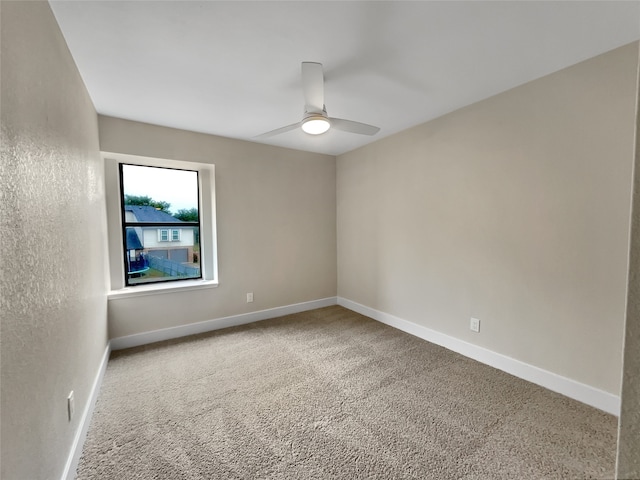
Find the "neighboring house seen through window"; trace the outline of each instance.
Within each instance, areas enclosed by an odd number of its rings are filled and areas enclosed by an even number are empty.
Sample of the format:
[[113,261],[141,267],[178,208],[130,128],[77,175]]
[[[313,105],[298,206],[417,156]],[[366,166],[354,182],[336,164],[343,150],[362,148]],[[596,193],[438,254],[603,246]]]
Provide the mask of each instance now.
[[125,282],[126,286],[190,279],[202,279],[200,259],[200,231],[199,184],[198,171],[159,167],[124,164],[119,165],[120,174],[121,214],[122,221]]

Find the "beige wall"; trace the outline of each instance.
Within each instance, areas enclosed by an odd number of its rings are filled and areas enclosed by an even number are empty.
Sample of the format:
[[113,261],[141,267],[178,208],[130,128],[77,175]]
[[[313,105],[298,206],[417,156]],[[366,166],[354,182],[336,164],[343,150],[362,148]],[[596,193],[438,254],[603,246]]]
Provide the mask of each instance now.
[[[336,218],[335,157],[280,148],[100,116],[99,120],[101,149],[107,152],[215,164],[219,288],[115,300],[109,302],[110,334],[111,338],[336,296]],[[246,292],[254,292],[254,303],[246,304]]]
[[[640,97],[638,97],[638,108],[636,114],[636,141],[634,175],[634,192],[633,196],[630,255],[624,357],[623,367],[622,398],[621,413],[619,421],[619,440],[618,444],[617,479],[635,479],[640,478],[640,340],[640,115]],[[638,86],[640,92],[640,80]]]
[[[0,221],[2,236],[0,287],[1,349],[1,476],[3,480],[58,479],[62,475],[69,452],[107,344],[105,238],[106,230],[102,167],[99,153],[97,116],[47,2],[15,2],[1,1],[1,87],[2,157],[0,163]],[[71,423],[67,419],[67,394],[75,391],[76,413]]]
[[[359,303],[614,394],[619,395],[626,282],[638,47],[634,43],[338,157],[337,171],[338,296]],[[481,319],[481,334],[469,331],[470,316]]]

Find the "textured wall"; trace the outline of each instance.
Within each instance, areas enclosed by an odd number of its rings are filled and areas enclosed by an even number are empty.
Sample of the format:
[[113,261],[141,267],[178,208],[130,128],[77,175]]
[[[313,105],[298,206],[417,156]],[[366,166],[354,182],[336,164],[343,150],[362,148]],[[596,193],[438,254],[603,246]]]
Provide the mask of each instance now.
[[[113,300],[109,302],[110,336],[116,337],[335,296],[336,292],[336,226],[335,157],[298,151],[100,116],[100,141],[102,151],[215,164],[219,288]],[[246,304],[246,292],[254,292],[254,303]],[[117,193],[108,191],[107,196]]]
[[[47,2],[17,2],[1,1],[1,120],[0,203],[1,259],[0,287],[1,349],[1,476],[3,480],[60,479],[107,341],[106,314],[105,236],[106,232],[102,166],[99,155],[97,116]],[[76,414],[72,422],[67,421],[67,394],[75,390]]]
[[[617,473],[617,479],[640,479],[640,115],[640,95],[636,119],[636,150],[634,176],[634,193],[632,211],[631,240],[627,302],[627,309],[622,390],[622,403],[619,430]],[[640,78],[638,86],[640,92]]]
[[[337,163],[338,295],[354,301],[614,394],[619,395],[626,282],[638,46],[633,43],[339,157]],[[479,335],[469,330],[470,316],[482,320]]]

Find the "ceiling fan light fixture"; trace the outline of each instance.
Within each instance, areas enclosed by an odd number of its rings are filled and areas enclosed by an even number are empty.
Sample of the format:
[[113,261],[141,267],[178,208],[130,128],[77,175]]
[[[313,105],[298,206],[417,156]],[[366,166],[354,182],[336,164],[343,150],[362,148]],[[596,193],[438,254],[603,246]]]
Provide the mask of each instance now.
[[329,120],[323,116],[318,115],[307,117],[302,123],[302,129],[305,133],[313,135],[319,135],[324,133],[329,130],[330,126]]

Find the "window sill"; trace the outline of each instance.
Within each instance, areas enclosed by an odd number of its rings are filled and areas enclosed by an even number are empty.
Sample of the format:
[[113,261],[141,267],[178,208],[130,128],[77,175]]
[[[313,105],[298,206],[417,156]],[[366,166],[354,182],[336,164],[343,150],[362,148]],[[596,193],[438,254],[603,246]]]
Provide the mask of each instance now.
[[127,287],[120,289],[110,291],[107,296],[109,301],[129,298],[143,296],[178,292],[214,288],[218,287],[218,282],[214,280],[186,280],[177,282],[168,282],[163,284],[143,285],[132,287]]

